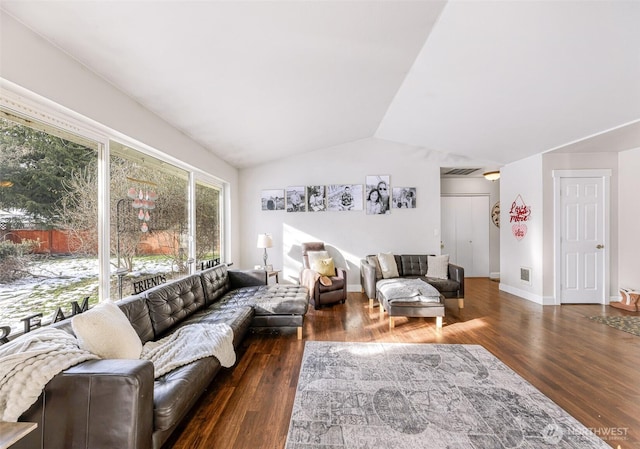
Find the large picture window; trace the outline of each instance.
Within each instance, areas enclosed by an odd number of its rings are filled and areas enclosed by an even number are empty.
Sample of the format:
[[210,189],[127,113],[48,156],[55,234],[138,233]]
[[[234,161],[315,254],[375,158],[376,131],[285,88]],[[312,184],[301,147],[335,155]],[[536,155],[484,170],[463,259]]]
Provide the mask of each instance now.
[[73,301],[81,305],[87,297],[90,305],[98,301],[98,175],[98,144],[65,131],[2,111],[0,118],[0,325],[10,326],[14,332],[39,323],[71,314]]
[[186,275],[188,271],[188,172],[116,142],[110,142],[111,245],[111,263],[114,268],[111,286],[111,298],[116,299],[143,291],[152,285]]
[[220,198],[221,192],[220,188],[198,181],[195,188],[196,246],[196,263],[199,268],[209,261],[221,258],[220,249],[221,230],[220,223]]
[[117,134],[106,129],[87,128],[74,118],[71,123],[47,113],[41,114],[42,121],[19,115],[34,112],[33,107],[25,108],[20,114],[5,105],[0,108],[0,341],[9,330],[12,335],[68,317],[106,298],[117,300],[195,271],[202,263],[223,259],[222,212],[223,187],[214,178],[150,148],[136,148],[118,134],[118,141],[108,138]]

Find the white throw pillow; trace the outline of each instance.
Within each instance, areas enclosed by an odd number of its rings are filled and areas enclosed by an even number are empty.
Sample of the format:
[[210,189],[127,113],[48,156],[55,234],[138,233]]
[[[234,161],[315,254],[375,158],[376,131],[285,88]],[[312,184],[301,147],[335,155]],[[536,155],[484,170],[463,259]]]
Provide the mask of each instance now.
[[433,256],[427,256],[427,272],[426,276],[429,277],[443,279],[448,279],[448,273],[449,255]]
[[391,253],[380,253],[377,255],[380,266],[382,272],[382,276],[384,279],[395,278],[399,277],[396,261],[394,255]]
[[142,342],[126,316],[113,301],[103,301],[87,311],[72,317],[72,327],[81,347],[104,359],[139,359],[142,349]]
[[313,269],[314,265],[320,261],[323,260],[330,258],[328,251],[324,250],[322,251],[311,251],[307,252],[308,259],[310,268]]

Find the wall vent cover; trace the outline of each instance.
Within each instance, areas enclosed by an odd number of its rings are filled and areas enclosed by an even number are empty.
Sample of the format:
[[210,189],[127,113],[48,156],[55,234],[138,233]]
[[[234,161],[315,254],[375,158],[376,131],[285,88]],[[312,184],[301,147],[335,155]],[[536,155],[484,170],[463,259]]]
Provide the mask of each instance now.
[[521,267],[520,270],[520,279],[522,282],[530,285],[531,283],[531,268]]

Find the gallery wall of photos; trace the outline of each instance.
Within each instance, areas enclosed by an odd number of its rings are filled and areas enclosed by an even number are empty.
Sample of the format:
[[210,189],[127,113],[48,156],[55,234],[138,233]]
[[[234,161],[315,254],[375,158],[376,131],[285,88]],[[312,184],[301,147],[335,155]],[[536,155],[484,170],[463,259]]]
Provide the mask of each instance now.
[[365,211],[370,215],[390,214],[393,209],[416,209],[416,187],[391,187],[389,175],[373,175],[366,176],[365,184],[341,184],[325,185],[291,186],[279,189],[262,189],[261,200],[262,211],[312,212],[335,211]]

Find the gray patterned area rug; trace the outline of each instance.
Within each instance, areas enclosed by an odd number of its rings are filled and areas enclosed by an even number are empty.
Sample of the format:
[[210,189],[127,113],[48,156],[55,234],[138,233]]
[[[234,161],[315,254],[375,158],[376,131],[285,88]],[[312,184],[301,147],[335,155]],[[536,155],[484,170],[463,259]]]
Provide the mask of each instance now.
[[522,448],[532,449],[549,448],[582,449],[611,447],[482,347],[474,345],[318,342],[308,341],[305,347],[287,440],[286,449],[378,449],[449,448],[453,449]]

